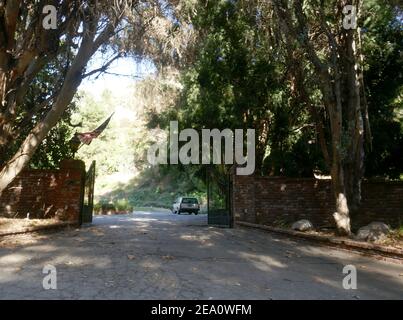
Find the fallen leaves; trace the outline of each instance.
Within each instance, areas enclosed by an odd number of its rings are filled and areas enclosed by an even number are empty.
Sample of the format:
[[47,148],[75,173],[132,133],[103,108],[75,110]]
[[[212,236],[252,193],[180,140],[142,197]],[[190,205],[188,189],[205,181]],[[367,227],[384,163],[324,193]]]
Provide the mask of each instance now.
[[299,255],[292,251],[288,250],[286,250],[284,255],[285,257],[290,259],[291,258],[298,257],[296,258],[301,258],[301,255]]
[[21,218],[23,219],[15,218],[4,218],[0,217],[0,233],[4,233],[23,232],[30,228],[34,227],[43,226],[48,226],[53,224],[57,224],[60,222],[56,219],[29,219]]
[[14,272],[18,273],[19,272],[23,271],[23,267],[21,266],[17,267],[14,269]]
[[94,229],[90,231],[96,236],[104,236],[105,234],[105,233],[97,229]]

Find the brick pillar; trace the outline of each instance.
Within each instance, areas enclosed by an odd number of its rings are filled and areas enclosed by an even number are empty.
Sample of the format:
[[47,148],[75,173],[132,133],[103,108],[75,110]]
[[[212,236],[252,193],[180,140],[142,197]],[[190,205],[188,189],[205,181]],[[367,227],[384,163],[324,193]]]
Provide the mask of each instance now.
[[29,212],[30,218],[40,218],[38,219],[56,218],[63,221],[79,222],[82,205],[83,182],[85,181],[85,166],[84,162],[77,160],[65,160],[61,162],[60,170],[49,170],[41,169],[37,170],[27,169],[23,170],[3,193],[0,198],[0,216],[11,218],[26,218]]

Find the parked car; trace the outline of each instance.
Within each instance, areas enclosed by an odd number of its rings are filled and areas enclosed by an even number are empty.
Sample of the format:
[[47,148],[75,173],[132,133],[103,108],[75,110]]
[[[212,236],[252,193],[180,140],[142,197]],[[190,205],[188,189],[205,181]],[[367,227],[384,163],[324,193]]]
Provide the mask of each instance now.
[[198,201],[197,198],[191,197],[180,197],[175,200],[175,201],[172,208],[172,212],[175,214],[180,214],[184,212],[186,212],[190,214],[194,213],[196,215],[198,214],[200,210],[200,206]]

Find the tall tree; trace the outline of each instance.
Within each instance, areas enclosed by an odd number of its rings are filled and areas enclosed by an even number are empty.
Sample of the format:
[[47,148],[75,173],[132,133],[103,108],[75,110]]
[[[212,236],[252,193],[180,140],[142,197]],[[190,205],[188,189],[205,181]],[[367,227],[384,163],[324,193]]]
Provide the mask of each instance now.
[[[0,194],[28,163],[42,141],[61,118],[71,102],[82,80],[86,77],[106,71],[109,65],[123,54],[122,49],[128,46],[126,40],[130,40],[130,49],[138,55],[145,51],[143,37],[152,19],[157,15],[164,16],[166,4],[162,5],[159,1],[116,0],[112,3],[108,1],[85,0],[69,1],[44,0],[38,1],[10,0],[0,0],[0,151],[8,146],[8,142],[21,132],[21,114],[29,121],[35,118],[35,125],[26,136],[16,152],[0,171]],[[63,66],[58,78],[42,100],[31,110],[24,110],[24,97],[42,70],[52,64]],[[107,44],[112,54],[101,67],[94,70],[87,70],[87,63],[99,49],[105,49]],[[38,116],[43,109],[47,110],[43,115]]]
[[[46,99],[58,89],[53,86],[58,80],[63,69],[63,65],[54,65],[52,64],[43,69],[32,83],[26,93],[21,104],[18,109],[18,114],[15,121],[13,138],[8,141],[6,145],[3,145],[0,155],[0,166],[7,162],[15,153],[27,135],[36,124],[37,120],[45,116],[49,108],[39,108],[38,106],[43,104]],[[75,108],[76,104],[72,102],[57,125],[50,131],[35,153],[30,162],[30,166],[36,168],[56,168],[62,159],[65,159],[71,156],[71,152],[69,144],[72,134],[73,127],[81,125],[79,123],[73,124],[71,120],[71,115]],[[29,114],[36,115],[31,117]]]
[[340,0],[331,2],[315,1],[295,1],[273,0],[272,5],[285,41],[288,46],[302,50],[317,76],[317,86],[320,90],[323,103],[329,116],[331,132],[331,172],[333,189],[336,206],[334,217],[339,233],[344,234],[351,234],[350,219],[350,212],[358,208],[361,195],[361,182],[364,171],[364,141],[367,136],[367,142],[371,142],[367,108],[360,58],[360,34],[355,22],[362,6],[359,1],[348,1]]

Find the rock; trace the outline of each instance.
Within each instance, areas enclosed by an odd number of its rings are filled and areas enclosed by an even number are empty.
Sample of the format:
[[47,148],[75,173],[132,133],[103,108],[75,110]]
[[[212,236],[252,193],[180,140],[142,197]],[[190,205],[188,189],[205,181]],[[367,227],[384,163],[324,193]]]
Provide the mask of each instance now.
[[390,231],[390,230],[389,226],[384,223],[380,222],[373,222],[359,229],[355,238],[357,240],[367,241],[374,242],[379,242],[385,240]]
[[370,233],[370,229],[366,226],[361,228],[360,228],[357,233],[355,237],[356,240],[366,241],[368,238]]
[[373,222],[368,225],[369,228],[370,226],[371,230],[378,231],[380,231],[386,234],[388,234],[390,231],[390,227],[384,223],[382,222]]
[[312,224],[309,220],[302,219],[304,220],[300,220],[294,223],[291,228],[294,230],[305,232],[306,231],[310,231],[314,228]]

